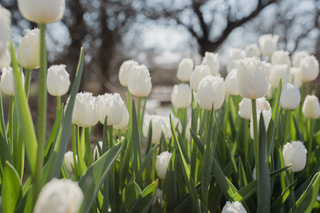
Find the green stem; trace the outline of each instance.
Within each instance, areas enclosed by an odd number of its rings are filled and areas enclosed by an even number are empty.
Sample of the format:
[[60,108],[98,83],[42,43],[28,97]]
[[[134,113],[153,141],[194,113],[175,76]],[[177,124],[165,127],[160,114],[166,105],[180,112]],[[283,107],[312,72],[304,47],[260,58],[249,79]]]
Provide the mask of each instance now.
[[284,145],[287,141],[289,138],[290,123],[291,115],[291,110],[286,110],[285,113],[286,120],[285,129],[283,141],[282,145]]
[[58,114],[59,114],[61,106],[61,96],[57,96],[56,99],[56,105],[57,103],[56,112],[56,118]]
[[90,133],[90,128],[85,128],[85,143],[86,145],[87,157],[88,166],[89,168],[92,164],[92,152],[91,148]]
[[9,125],[8,130],[8,136],[10,143],[11,154],[12,152],[13,154],[13,142],[14,144],[13,139],[13,120],[14,108],[15,100],[14,96],[10,96],[9,109],[9,116],[8,127]]
[[108,131],[109,141],[109,148],[112,148],[113,146],[113,126],[112,125],[108,127]]
[[74,125],[72,125],[72,140],[71,138],[72,144],[73,157],[74,163],[74,172],[76,177],[78,178],[79,176],[79,168],[78,161],[76,157],[78,154],[78,152],[76,142],[76,126]]
[[310,126],[309,133],[309,138],[308,151],[307,166],[306,175],[308,176],[310,172],[311,155],[312,153],[312,142],[313,128],[314,124],[313,120],[310,119],[309,122],[309,128]]
[[[290,195],[291,193],[291,198],[293,206],[293,211],[295,209],[296,201],[295,202],[295,197],[294,188],[292,187],[291,191]],[[294,172],[290,171],[289,170],[290,176],[290,184],[293,184],[294,182]]]
[[29,95],[30,84],[31,80],[31,69],[26,69],[25,85],[25,92],[27,99]]
[[139,134],[141,135],[142,130],[142,126],[140,125],[142,125],[141,118],[141,97],[138,97],[137,112],[137,118],[138,124]]
[[258,155],[259,151],[258,134],[258,130],[257,115],[256,104],[256,100],[254,99],[251,100],[252,104],[252,110],[253,122],[254,144],[255,157],[256,173],[256,177],[258,181],[257,175],[258,173]]

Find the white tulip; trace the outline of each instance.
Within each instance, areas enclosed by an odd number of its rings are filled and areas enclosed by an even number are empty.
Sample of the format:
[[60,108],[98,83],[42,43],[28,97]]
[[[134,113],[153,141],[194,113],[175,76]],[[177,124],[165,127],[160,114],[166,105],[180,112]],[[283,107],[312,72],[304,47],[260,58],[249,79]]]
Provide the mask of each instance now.
[[225,80],[226,94],[235,95],[239,95],[238,85],[237,80],[237,69],[233,69],[227,76]]
[[200,108],[206,109],[207,110],[211,110],[213,104],[214,110],[216,110],[220,109],[223,104],[225,95],[225,84],[222,78],[221,77],[211,76],[207,76],[200,81],[197,95],[198,101]]
[[83,193],[79,186],[77,182],[74,182],[68,179],[54,179],[45,184],[41,191],[36,202],[34,209],[34,213],[44,213],[42,212],[51,213],[77,213],[80,209],[83,199]]
[[129,77],[132,73],[132,69],[135,68],[133,67],[138,65],[138,63],[136,61],[132,60],[127,60],[122,63],[119,70],[119,75],[118,73],[119,80],[121,85],[127,87],[128,85],[128,81]]
[[96,125],[98,121],[98,118],[96,114],[96,107],[95,100],[96,98],[92,96],[92,93],[87,92],[81,93],[83,92],[76,94],[76,97],[73,110],[72,119],[72,123],[82,127],[90,127]]
[[174,86],[172,90],[171,97],[171,101],[174,107],[177,108],[186,108],[191,105],[192,97],[191,90],[188,84],[184,84],[180,83],[180,84]]
[[264,110],[271,111],[271,107],[269,102],[264,98],[266,97],[264,97],[256,99],[256,104],[257,110],[262,110],[260,111]]
[[47,89],[49,94],[53,96],[62,96],[66,94],[69,89],[70,85],[69,73],[66,70],[66,65],[60,64],[62,65],[53,65],[49,67],[47,75]]
[[46,24],[55,22],[61,20],[64,14],[65,6],[65,0],[54,0],[56,1],[48,0],[18,0],[18,7],[23,17],[28,20],[33,22],[40,23],[44,23]]
[[307,95],[304,101],[302,108],[303,115],[308,119],[317,119],[320,115],[320,105],[318,97],[314,95]]
[[132,72],[129,76],[128,83],[128,89],[130,93],[138,97],[145,97],[149,95],[151,91],[152,85],[150,75],[148,68],[144,65],[138,65],[133,67]]
[[300,69],[296,67],[291,67],[290,70],[290,81],[288,82],[295,84],[299,89],[302,85],[302,81],[301,76]]
[[17,55],[17,60],[19,64],[23,67],[27,69],[35,69],[40,67],[40,30],[36,28],[37,29],[30,30],[26,30],[26,34],[22,39],[18,48]]
[[167,151],[163,152],[157,156],[156,168],[157,174],[160,179],[165,179],[168,166],[169,162],[172,155],[173,154]]
[[117,130],[125,130],[127,128],[129,121],[129,113],[126,106],[123,104],[121,107],[122,112],[121,115],[122,113],[122,118],[120,122],[116,124],[113,125],[113,128]]
[[289,52],[281,50],[279,50],[274,52],[273,53],[271,59],[272,66],[273,65],[281,65],[285,64],[289,67],[291,67],[291,61],[289,56]]
[[295,172],[301,171],[303,170],[306,164],[307,158],[307,151],[303,143],[299,141],[292,141],[290,144],[289,142],[284,145],[282,152],[284,160],[285,166],[288,166],[292,164],[293,165],[287,169],[292,171]]
[[0,55],[0,69],[2,68],[9,67],[11,63],[11,57],[9,49],[6,50],[5,49],[3,53],[1,57]]
[[245,98],[243,98],[239,104],[239,109],[238,113],[240,117],[248,120],[251,118],[252,114],[252,106],[251,99]]
[[176,75],[179,80],[183,82],[188,82],[190,80],[190,76],[192,72],[194,64],[192,60],[193,59],[187,58],[183,58],[180,62],[178,66],[177,74]]
[[[272,115],[272,114],[271,110],[257,110],[257,126],[259,130],[260,116],[262,112],[262,115],[264,120],[265,130],[267,131]],[[253,122],[253,119],[251,116],[250,125],[250,135],[251,139],[254,139]]]
[[191,74],[190,79],[190,86],[193,91],[197,92],[198,86],[199,86],[199,82],[205,77],[211,75],[209,66],[205,65],[199,65],[198,67],[197,65]]
[[245,213],[247,212],[243,206],[242,206],[241,202],[237,201],[233,202],[227,201],[222,210],[221,213]]
[[[11,22],[10,24],[11,15],[10,11],[0,5],[0,30],[1,28],[0,35],[0,58],[2,58],[5,53],[9,50],[10,42],[10,36],[11,38],[10,29]],[[1,66],[1,62],[0,64],[0,67],[8,67],[6,66]]]
[[282,85],[283,85],[289,82],[290,75],[290,71],[288,66],[284,64],[282,65],[273,65],[271,68],[269,76],[269,81],[273,88],[277,89],[279,86],[279,82],[281,78]]
[[309,82],[314,80],[318,77],[319,71],[319,64],[317,59],[313,56],[307,56],[302,59],[299,66],[300,70],[301,78],[303,82]]
[[261,55],[261,53],[258,45],[256,44],[251,44],[247,46],[245,50],[246,52],[246,57],[258,57],[258,59]]
[[205,52],[205,56],[203,58],[202,63],[203,65],[207,65],[209,67],[211,74],[211,75],[216,76],[220,76],[219,70],[220,66],[219,61],[218,54],[209,52]]
[[237,73],[237,77],[238,89],[241,96],[244,97],[252,99],[256,99],[262,97],[263,97],[267,94],[268,88],[267,72],[265,67],[258,58],[246,58],[246,59],[240,60],[238,69]]
[[[73,152],[71,151],[69,151],[65,153],[64,158],[64,164],[68,177],[71,178],[74,172],[74,165]],[[75,156],[76,158],[76,162],[77,160],[77,156]]]
[[299,106],[301,98],[300,92],[299,88],[295,85],[290,83],[286,83],[288,84],[284,84],[281,91],[280,100],[280,106],[285,109],[291,110],[295,109]]
[[277,50],[277,45],[279,37],[278,35],[277,35],[266,34],[259,37],[259,43],[260,49],[262,53],[262,55],[270,57],[272,56],[273,52]]
[[246,57],[246,53],[245,50],[233,48],[232,48],[230,49],[229,50],[228,55],[227,72],[227,73],[231,72],[232,69],[237,68],[239,61],[240,60],[245,58]]
[[[14,96],[15,95],[14,86],[14,75],[13,71],[11,67],[5,67],[7,68],[2,68],[2,73],[0,81],[0,88],[3,93],[10,96]],[[22,83],[24,87],[24,81],[25,81],[23,72],[20,72],[22,80]]]
[[148,133],[150,122],[152,123],[152,143],[156,144],[160,142],[161,135],[163,134],[166,140],[170,139],[172,135],[169,120],[167,116],[157,115],[147,115],[147,113],[144,117],[143,126],[142,133],[143,131],[143,136],[146,137],[148,136]]
[[311,56],[305,51],[298,51],[294,53],[292,59],[292,63],[293,67],[297,67],[297,69],[300,65],[301,60],[305,58],[306,57]]

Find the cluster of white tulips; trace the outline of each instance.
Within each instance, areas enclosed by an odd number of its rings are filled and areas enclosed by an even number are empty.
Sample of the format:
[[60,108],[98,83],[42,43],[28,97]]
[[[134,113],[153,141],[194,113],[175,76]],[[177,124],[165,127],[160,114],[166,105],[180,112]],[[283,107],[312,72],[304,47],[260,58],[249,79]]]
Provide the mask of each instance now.
[[[245,49],[229,49],[226,77],[221,74],[218,54],[206,52],[200,64],[196,66],[190,57],[182,59],[178,66],[176,76],[181,82],[173,86],[171,95],[172,111],[168,116],[146,113],[147,100],[152,88],[150,73],[147,67],[133,60],[124,61],[119,70],[119,83],[127,89],[125,100],[117,93],[106,93],[95,97],[90,91],[78,92],[84,61],[84,50],[81,49],[74,83],[70,81],[66,65],[47,66],[45,37],[47,24],[58,21],[62,18],[65,6],[64,0],[52,1],[18,0],[18,6],[23,17],[39,25],[39,29],[27,30],[16,51],[12,45],[10,31],[10,11],[0,6],[0,66],[1,70],[0,87],[0,166],[1,210],[7,213],[18,212],[210,212],[311,212],[319,206],[317,197],[320,186],[320,118],[320,105],[315,90],[310,89],[319,73],[319,65],[316,58],[303,51],[292,54],[286,51],[277,49],[278,35],[262,35],[257,44],[248,45]],[[33,121],[28,103],[31,75],[38,72],[38,110],[37,121]],[[47,94],[55,96],[57,105],[54,123],[47,126]],[[8,115],[4,117],[2,95],[9,96]],[[102,138],[96,138],[92,131],[99,126],[103,128]],[[67,96],[67,101],[63,104],[60,97]]]

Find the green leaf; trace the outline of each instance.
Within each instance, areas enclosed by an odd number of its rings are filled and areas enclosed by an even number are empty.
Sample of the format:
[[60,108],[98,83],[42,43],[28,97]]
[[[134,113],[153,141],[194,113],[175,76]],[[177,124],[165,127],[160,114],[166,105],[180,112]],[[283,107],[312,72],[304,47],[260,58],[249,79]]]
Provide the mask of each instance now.
[[1,92],[0,93],[0,158],[3,166],[7,160],[9,162],[12,164],[13,161],[11,156],[10,154],[11,152],[8,143],[5,127],[3,110],[3,106]]
[[6,162],[4,166],[3,178],[1,186],[2,200],[2,208],[3,212],[8,213],[13,213],[21,195],[22,195],[22,192],[19,175],[12,165],[8,162]]
[[142,191],[138,184],[134,181],[130,183],[123,189],[122,194],[122,200],[124,207],[127,211],[131,209],[134,205]]
[[85,174],[81,177],[79,181],[79,185],[82,190],[84,194],[84,200],[81,207],[80,212],[85,213],[89,212],[97,196],[99,190],[104,181],[105,178],[110,170],[111,170],[112,166],[123,147],[123,143],[121,142],[117,144],[116,144],[99,158],[96,162],[93,163],[91,167],[89,167]]
[[296,203],[296,207],[293,212],[296,213],[305,212],[305,213],[313,211],[312,210],[318,195],[320,184],[320,171],[313,176],[313,177],[310,183],[304,192],[297,201]]
[[139,134],[138,123],[136,112],[135,104],[133,100],[132,103],[132,134],[131,141],[133,154],[132,157],[133,157],[132,162],[134,179],[140,184],[142,183],[141,170],[141,143]]

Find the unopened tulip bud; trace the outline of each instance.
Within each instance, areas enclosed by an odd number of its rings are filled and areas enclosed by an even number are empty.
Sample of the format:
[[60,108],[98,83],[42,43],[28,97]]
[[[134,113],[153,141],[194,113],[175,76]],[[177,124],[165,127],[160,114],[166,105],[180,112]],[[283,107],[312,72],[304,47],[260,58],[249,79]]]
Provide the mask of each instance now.
[[47,75],[47,89],[49,94],[53,96],[62,96],[66,94],[69,89],[70,83],[69,74],[66,70],[66,65],[60,64],[62,65],[53,65],[49,67]]
[[180,81],[187,82],[190,80],[190,76],[192,72],[194,64],[192,60],[193,59],[188,58],[184,58],[180,61],[177,72],[177,77]]
[[[11,16],[10,11],[0,5],[0,30],[1,28],[0,35],[0,60],[9,48],[10,44],[10,39],[11,35],[10,30],[10,20]],[[1,64],[0,62],[0,67],[8,67],[6,66],[1,66]]]
[[40,67],[40,30],[38,29],[34,29],[32,30],[26,30],[26,34],[22,39],[17,52],[17,60],[19,64],[23,67],[27,69],[35,69]]
[[205,55],[202,62],[203,65],[207,65],[209,67],[211,74],[211,75],[215,76],[219,76],[220,77],[219,69],[220,67],[219,61],[218,54],[209,52],[205,52]]
[[237,69],[233,69],[227,76],[225,80],[226,94],[235,95],[239,95],[238,85],[237,80]]
[[293,67],[299,68],[297,67],[299,67],[302,60],[306,57],[311,56],[305,51],[298,51],[293,54],[292,63]]
[[309,82],[314,80],[318,77],[319,71],[319,64],[317,59],[313,56],[308,56],[304,58],[303,58],[300,63],[300,70],[301,78],[303,82]]
[[301,98],[300,92],[299,88],[295,85],[290,83],[286,83],[288,84],[283,85],[281,92],[280,99],[280,106],[285,109],[291,110],[295,109],[299,106]]
[[165,179],[168,166],[170,159],[172,155],[173,154],[168,152],[168,151],[164,151],[166,152],[163,152],[159,155],[157,157],[156,168],[157,174],[160,179]]
[[127,109],[125,105],[122,105],[121,108],[122,112],[121,115],[122,113],[122,118],[120,122],[116,124],[113,125],[114,129],[119,130],[125,130],[127,128],[129,120],[129,114]]
[[290,75],[290,71],[288,67],[289,66],[284,64],[282,65],[273,65],[271,68],[269,76],[269,81],[273,88],[277,89],[279,86],[280,78],[283,85],[289,82]]
[[231,72],[231,70],[237,68],[239,60],[244,59],[246,57],[246,53],[245,51],[241,49],[231,48],[229,51],[228,56],[227,73]]
[[5,49],[3,53],[1,57],[0,55],[0,68],[2,68],[9,67],[11,63],[11,58],[9,49],[6,50]]
[[277,35],[266,34],[259,37],[259,44],[262,54],[262,55],[270,57],[272,56],[273,52],[277,50],[277,45],[279,37],[278,35]]
[[172,103],[175,108],[186,108],[191,105],[192,97],[191,90],[188,84],[181,84],[183,83],[176,85],[175,84],[172,90],[171,97],[171,101]]
[[307,158],[307,151],[303,143],[299,141],[292,141],[290,144],[289,142],[284,145],[282,153],[283,155],[285,166],[286,166],[293,165],[287,169],[292,171],[295,172],[301,171],[303,170],[306,164]]
[[246,57],[257,57],[259,58],[261,54],[259,47],[257,44],[251,44],[247,46],[245,50],[246,50]]
[[[10,96],[14,96],[15,93],[14,88],[14,75],[13,71],[11,67],[6,67],[8,68],[2,68],[2,73],[0,81],[0,88],[3,93]],[[24,86],[24,76],[23,72],[20,72],[22,79],[22,83]]]
[[138,97],[145,97],[149,95],[151,91],[152,85],[150,75],[148,68],[144,65],[138,65],[133,67],[133,73],[129,75],[128,84],[128,89],[130,93]]
[[[260,117],[263,116],[265,128],[266,132],[267,131],[272,115],[272,114],[271,110],[257,110],[257,122],[258,128],[259,130]],[[250,125],[250,135],[251,139],[254,139],[253,124],[253,119],[251,116]]]
[[46,24],[55,22],[61,20],[64,14],[65,6],[65,0],[54,0],[56,1],[48,0],[18,0],[18,7],[23,17],[28,20],[33,22]]
[[44,186],[41,191],[36,202],[34,209],[34,213],[44,213],[42,212],[51,213],[78,213],[80,209],[83,199],[83,193],[79,186],[77,182],[74,182],[68,179],[53,179]]
[[205,77],[211,75],[209,66],[205,65],[199,65],[198,67],[197,65],[191,74],[190,79],[190,86],[193,91],[197,92],[198,86],[199,86],[199,82]]
[[138,63],[136,61],[132,60],[127,60],[122,63],[119,70],[119,80],[121,85],[127,87],[128,85],[128,83],[129,75],[133,74],[132,73],[132,69],[135,68],[133,67],[138,65]]
[[302,81],[301,77],[300,68],[295,67],[291,67],[290,70],[290,80],[289,82],[295,85],[299,88],[302,86]]
[[166,116],[156,115],[146,115],[144,116],[143,127],[143,136],[147,138],[148,134],[150,122],[152,123],[152,143],[156,144],[160,142],[161,135],[163,134],[166,140],[168,140],[172,136],[170,124],[169,120]]
[[303,115],[308,119],[317,119],[320,115],[320,105],[319,101],[317,97],[313,95],[307,95],[304,101],[302,108]]
[[[72,176],[74,172],[74,165],[73,152],[71,151],[69,151],[65,153],[64,158],[64,164],[67,174],[69,178],[72,177]],[[77,161],[77,157],[76,155],[76,159]]]
[[285,64],[289,67],[291,67],[291,61],[289,56],[289,52],[281,50],[280,50],[273,52],[271,59],[272,65],[281,65]]
[[213,105],[214,110],[220,109],[224,102],[225,92],[225,84],[222,78],[221,77],[211,76],[211,75],[202,79],[199,84],[197,96],[200,108],[206,109],[207,110],[211,110]]
[[227,201],[221,212],[222,213],[245,213],[247,212],[243,206],[242,206],[241,202],[237,201],[233,202]]
[[245,98],[243,98],[239,104],[239,109],[238,113],[240,117],[248,120],[251,118],[252,114],[252,106],[251,99]]

